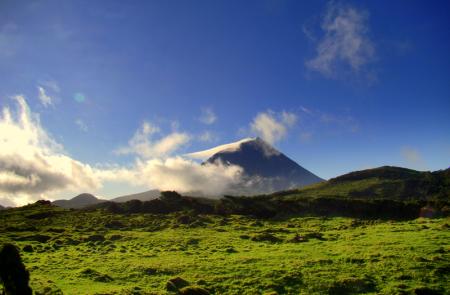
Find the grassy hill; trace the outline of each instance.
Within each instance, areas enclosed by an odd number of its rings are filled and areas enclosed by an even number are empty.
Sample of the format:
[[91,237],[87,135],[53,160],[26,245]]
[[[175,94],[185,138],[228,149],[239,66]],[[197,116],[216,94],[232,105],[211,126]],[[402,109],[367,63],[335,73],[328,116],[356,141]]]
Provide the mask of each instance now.
[[404,200],[448,200],[450,196],[450,169],[443,170],[432,172],[423,172],[397,167],[386,166],[382,167],[353,172],[331,179],[328,181],[309,186],[298,190],[294,190],[286,192],[275,193],[274,196],[289,196],[290,198],[303,197],[333,197],[365,199],[381,199]]
[[18,208],[11,208],[0,211],[0,243],[13,243],[18,246],[31,276],[31,287],[39,294],[307,294],[450,294],[450,266],[449,171],[423,172],[393,167],[381,167],[376,169],[353,172],[307,188],[253,197],[238,197],[228,196],[219,200],[182,196],[174,192],[163,192],[160,198],[148,201],[133,200],[123,203],[103,202],[81,210],[65,209],[44,201]]
[[295,217],[280,219],[259,219],[251,216],[235,215],[224,216],[183,211],[164,214],[137,213],[117,214],[103,210],[68,210],[42,202],[28,206],[0,211],[0,243],[12,242],[20,248],[24,262],[30,272],[31,286],[39,294],[330,294],[448,294],[450,267],[450,220],[445,218],[398,221],[373,219],[367,220],[344,217]]

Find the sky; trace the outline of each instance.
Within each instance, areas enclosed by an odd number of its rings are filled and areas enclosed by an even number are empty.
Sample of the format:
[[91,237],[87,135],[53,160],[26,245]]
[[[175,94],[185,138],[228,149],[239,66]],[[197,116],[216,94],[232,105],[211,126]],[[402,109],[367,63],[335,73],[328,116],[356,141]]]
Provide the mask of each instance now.
[[425,170],[447,169],[450,161],[450,3],[446,1],[274,1],[38,1],[0,0],[0,199],[0,204],[11,206],[25,204],[40,198],[52,199],[73,197],[84,190],[105,198],[152,189],[176,189],[182,191],[202,187],[206,193],[223,190],[239,178],[240,166],[205,167],[185,155],[249,137],[261,137],[301,165],[326,180],[351,171],[389,165]]

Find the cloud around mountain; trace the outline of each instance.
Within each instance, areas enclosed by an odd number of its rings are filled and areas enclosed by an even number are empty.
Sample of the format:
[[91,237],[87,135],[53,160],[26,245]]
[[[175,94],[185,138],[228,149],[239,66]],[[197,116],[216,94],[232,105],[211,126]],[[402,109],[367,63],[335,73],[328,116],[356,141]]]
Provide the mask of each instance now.
[[160,129],[145,122],[130,140],[128,146],[121,149],[120,153],[136,155],[134,162],[128,166],[93,166],[74,159],[68,155],[61,144],[54,140],[42,126],[38,114],[31,112],[24,96],[14,96],[13,100],[16,106],[15,110],[7,106],[3,107],[0,117],[0,141],[2,145],[0,152],[0,183],[1,203],[7,205],[21,205],[42,198],[48,198],[64,192],[70,192],[74,194],[84,191],[96,192],[107,182],[127,183],[133,186],[142,186],[164,190],[177,190],[181,192],[200,191],[206,194],[221,194],[230,185],[239,180],[241,170],[238,166],[210,165],[201,165],[195,161],[178,156],[174,157],[168,156],[174,151],[189,140],[189,135],[185,133],[174,132],[158,140],[154,140],[150,137]]

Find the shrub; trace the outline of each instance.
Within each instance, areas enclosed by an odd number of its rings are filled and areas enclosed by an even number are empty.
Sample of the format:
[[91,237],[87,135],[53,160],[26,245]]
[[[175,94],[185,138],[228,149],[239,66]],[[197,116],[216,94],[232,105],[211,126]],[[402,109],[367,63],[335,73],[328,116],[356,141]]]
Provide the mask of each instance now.
[[414,290],[414,294],[419,295],[439,295],[444,294],[436,290],[426,287],[420,287],[415,289]]
[[32,294],[32,291],[28,284],[29,284],[29,274],[21,260],[20,254],[18,250],[14,245],[10,244],[5,244],[0,252],[0,281],[3,282],[5,294],[18,294],[25,295]]

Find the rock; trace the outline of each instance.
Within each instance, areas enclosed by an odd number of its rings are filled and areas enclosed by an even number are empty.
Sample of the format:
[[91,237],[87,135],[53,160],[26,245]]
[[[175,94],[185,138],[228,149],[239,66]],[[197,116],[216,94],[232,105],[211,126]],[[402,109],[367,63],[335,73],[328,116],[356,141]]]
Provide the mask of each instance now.
[[304,236],[302,236],[298,234],[297,234],[289,241],[295,243],[305,242],[309,241],[307,240],[309,239]]
[[179,294],[184,295],[208,295],[210,294],[207,290],[197,286],[188,286],[179,290]]
[[189,224],[193,222],[193,219],[188,215],[182,215],[177,218],[177,223],[182,224]]
[[171,279],[166,283],[166,287],[167,291],[169,291],[178,292],[180,288],[181,289],[185,287],[189,286],[189,282],[179,277],[176,277]]

